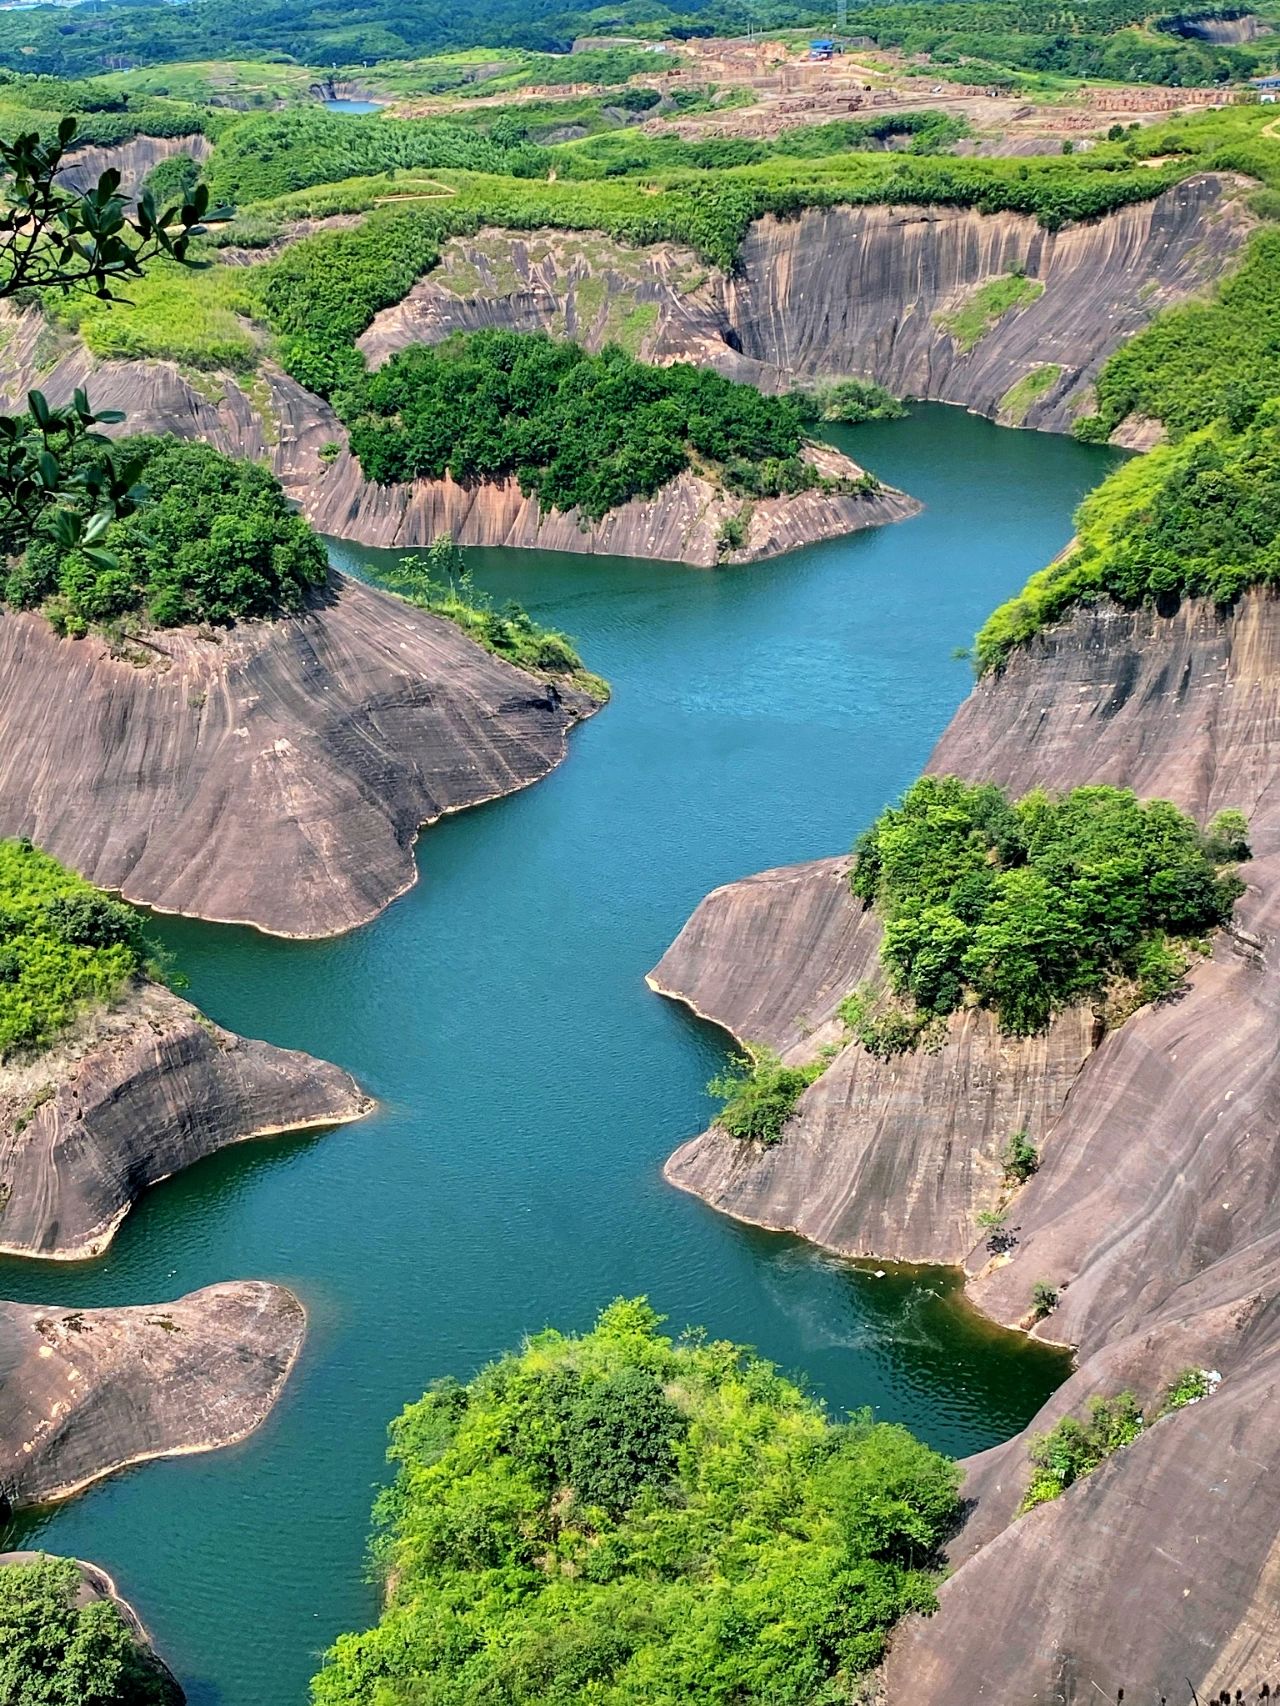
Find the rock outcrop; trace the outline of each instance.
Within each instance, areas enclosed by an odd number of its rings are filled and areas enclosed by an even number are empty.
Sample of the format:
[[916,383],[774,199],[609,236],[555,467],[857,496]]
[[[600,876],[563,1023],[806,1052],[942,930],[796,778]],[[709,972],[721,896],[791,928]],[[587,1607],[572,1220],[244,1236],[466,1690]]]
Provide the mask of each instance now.
[[161,986],[140,982],[115,1006],[91,1011],[51,1047],[32,1058],[0,1064],[0,1253],[79,1260],[100,1255],[143,1190],[226,1145],[249,1139],[340,1124],[360,1117],[371,1105],[347,1072],[304,1054],[237,1037]]
[[0,613],[0,834],[26,836],[97,884],[155,908],[305,937],[338,934],[367,921],[414,882],[413,844],[420,828],[443,815],[520,788],[544,775],[565,755],[567,729],[597,706],[574,689],[552,695],[546,684],[484,651],[445,620],[339,575],[305,615],[205,634],[189,629],[165,631],[120,657],[100,638],[61,640],[40,614]]
[[137,196],[147,175],[164,160],[184,154],[197,162],[205,161],[212,151],[212,144],[203,134],[164,138],[141,135],[121,144],[109,146],[89,145],[75,149],[67,156],[59,175],[59,184],[78,193],[95,187],[100,176],[109,169],[117,169],[121,175],[121,193],[131,200]]
[[[620,340],[651,360],[692,359],[774,391],[825,377],[856,375],[877,380],[898,395],[949,402],[1020,425],[1065,432],[1084,403],[1103,360],[1161,310],[1210,285],[1231,262],[1252,225],[1234,179],[1204,173],[1148,201],[1049,234],[1029,217],[938,207],[876,206],[810,211],[785,220],[768,217],[750,227],[732,280],[672,244],[634,251],[601,238],[485,231],[447,245],[440,265],[399,304],[378,315],[360,343],[373,366],[405,346],[491,325],[572,335],[591,347]],[[1044,290],[1034,301],[1003,315],[967,350],[944,323],[984,285],[1019,269]],[[1053,383],[1020,396],[1019,383],[1048,367]]]
[[76,1311],[0,1302],[0,1491],[12,1508],[59,1501],[120,1468],[156,1458],[219,1448],[244,1438],[265,1419],[282,1389],[303,1342],[306,1318],[300,1302],[285,1289],[258,1280],[208,1286],[169,1304]]
[[[357,460],[346,451],[303,500],[304,511],[318,530],[380,546],[415,547],[447,532],[461,545],[497,545],[680,561],[699,567],[754,561],[827,539],[904,519],[920,509],[916,502],[893,488],[882,487],[866,494],[826,494],[819,490],[747,503],[687,469],[651,499],[633,499],[592,522],[575,510],[543,512],[537,498],[524,495],[515,479],[460,485],[451,479],[379,486],[364,479]],[[825,477],[853,482],[864,472],[848,458],[828,448],[815,447],[807,454]],[[744,544],[730,549],[721,545],[721,529],[740,518],[745,534]]]
[[[74,1603],[79,1607],[106,1600],[114,1605],[135,1643],[150,1666],[154,1667],[159,1691],[167,1706],[183,1706],[186,1697],[175,1677],[156,1652],[148,1632],[134,1608],[121,1596],[115,1583],[105,1570],[93,1563],[78,1559],[71,1559],[80,1577],[80,1584]],[[0,1552],[0,1568],[30,1566],[51,1556],[35,1551]]]
[[[1026,1320],[1035,1282],[1059,1288],[1059,1307],[1035,1332],[1078,1346],[1080,1369],[1031,1425],[1038,1432],[1094,1394],[1132,1389],[1149,1405],[1184,1367],[1217,1368],[1225,1378],[1214,1396],[1168,1418],[1056,1502],[1013,1520],[1029,1475],[1025,1435],[972,1462],[966,1490],[976,1505],[955,1545],[938,1615],[901,1633],[887,1671],[890,1706],[953,1706],[960,1700],[1027,1698],[1065,1702],[1182,1687],[1255,1686],[1280,1659],[1276,1482],[1280,1453],[1267,1421],[1280,1381],[1280,1188],[1274,1139],[1280,1107],[1280,599],[1255,591],[1228,618],[1190,601],[1171,616],[1094,606],[1039,637],[975,689],[934,752],[931,769],[997,780],[1012,792],[1104,781],[1170,799],[1202,819],[1227,806],[1249,812],[1254,852],[1235,919],[1179,998],[1144,1009],[1097,1041],[1071,1013],[1030,1043],[999,1042],[972,1016],[954,1022],[941,1053],[875,1066],[852,1044],[805,1094],[780,1146],[763,1152],[711,1133],[676,1152],[667,1175],[731,1212],[885,1258],[931,1252],[967,1263],[973,1300],[1008,1325]],[[732,884],[707,899],[653,974],[654,983],[737,1032],[807,1056],[830,1033],[829,1014],[872,962],[877,930],[849,899],[841,860]],[[1028,1126],[1041,1166],[1013,1200],[1014,1248],[991,1261],[965,1211],[998,1184],[993,1154],[1016,1126]]]

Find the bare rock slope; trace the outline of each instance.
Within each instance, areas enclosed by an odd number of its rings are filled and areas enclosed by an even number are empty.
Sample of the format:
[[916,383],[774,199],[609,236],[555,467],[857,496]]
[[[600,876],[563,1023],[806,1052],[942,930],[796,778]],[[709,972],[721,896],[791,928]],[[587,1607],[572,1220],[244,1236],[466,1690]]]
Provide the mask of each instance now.
[[264,1420],[284,1385],[305,1336],[305,1316],[300,1302],[285,1289],[258,1280],[209,1286],[169,1304],[77,1311],[0,1302],[0,1491],[12,1508],[53,1502],[70,1496],[99,1478],[134,1463],[225,1446],[244,1438]]
[[[1169,1418],[1061,1499],[1012,1521],[1030,1472],[1024,1436],[973,1462],[967,1490],[977,1504],[956,1544],[939,1614],[902,1632],[887,1670],[890,1705],[951,1706],[960,1699],[1079,1701],[1103,1691],[1255,1685],[1280,1658],[1276,1483],[1280,1452],[1269,1424],[1280,1379],[1280,1189],[1274,1137],[1280,1118],[1280,600],[1253,592],[1227,618],[1188,602],[1172,618],[1100,605],[1045,633],[974,690],[933,754],[931,769],[996,780],[1014,791],[1103,781],[1170,798],[1202,819],[1227,806],[1248,811],[1255,854],[1235,919],[1180,999],[1145,1009],[1099,1040],[1071,1013],[1027,1044],[997,1038],[973,1016],[955,1022],[942,1052],[877,1066],[852,1044],[805,1095],[781,1145],[763,1152],[708,1133],[672,1156],[667,1175],[735,1215],[796,1229],[842,1250],[966,1260],[975,1302],[1009,1325],[1024,1319],[1037,1280],[1060,1288],[1059,1308],[1035,1331],[1079,1346],[1080,1368],[1031,1426],[1038,1431],[1093,1393],[1132,1389],[1149,1404],[1184,1367],[1216,1368],[1226,1377],[1216,1395]],[[806,1055],[831,1031],[828,1015],[873,961],[877,927],[849,898],[841,860],[753,878],[709,896],[653,974],[653,982],[743,1035]],[[1040,1169],[1014,1200],[1015,1250],[989,1261],[972,1216],[996,1196],[998,1146],[1021,1124],[1040,1148]]]
[[186,628],[156,635],[142,658],[114,656],[102,639],[60,640],[39,614],[0,614],[0,834],[23,834],[98,884],[153,907],[295,936],[333,935],[367,921],[414,881],[413,844],[420,827],[447,813],[512,791],[541,777],[564,756],[568,728],[596,706],[581,693],[551,694],[544,683],[481,650],[449,622],[338,576],[329,595],[304,616],[244,626],[206,637]]
[[370,1105],[348,1073],[310,1056],[238,1037],[209,1022],[190,1004],[158,985],[141,983],[116,1006],[93,1011],[53,1046],[31,1059],[0,1064],[0,1253],[75,1259],[98,1256],[105,1248],[143,1189],[229,1144],[251,1138],[341,1123],[360,1117]]
[[[1251,225],[1236,183],[1224,174],[1203,174],[1142,203],[1049,234],[1030,217],[937,207],[874,206],[811,211],[786,220],[768,217],[750,227],[732,280],[672,244],[635,250],[597,238],[551,232],[515,234],[491,230],[448,244],[439,267],[419,282],[401,303],[378,314],[360,344],[371,364],[378,366],[400,348],[487,326],[566,333],[591,346],[620,340],[651,360],[693,359],[772,390],[826,377],[861,374],[901,395],[946,401],[1013,422],[1055,431],[1067,431],[1105,357],[1164,308],[1216,281],[1237,252]],[[1017,270],[1042,293],[992,321],[970,345],[949,323],[984,286]],[[1018,389],[1033,374],[1043,375],[1038,389]]]

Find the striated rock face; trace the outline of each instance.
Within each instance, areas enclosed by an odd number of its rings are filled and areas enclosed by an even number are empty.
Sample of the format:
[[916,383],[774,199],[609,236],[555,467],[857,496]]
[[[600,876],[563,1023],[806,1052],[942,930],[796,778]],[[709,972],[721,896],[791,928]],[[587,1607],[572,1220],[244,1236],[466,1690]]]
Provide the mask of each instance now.
[[169,1304],[72,1312],[0,1301],[0,1488],[13,1508],[58,1501],[130,1463],[222,1447],[244,1438],[265,1419],[281,1390],[304,1340],[305,1318],[301,1303],[286,1289],[260,1281],[240,1281],[206,1287]]
[[269,464],[292,497],[301,498],[311,483],[322,478],[326,467],[319,453],[323,445],[345,443],[345,433],[331,409],[269,363],[263,363],[259,383],[247,389],[229,375],[210,375],[197,386],[172,363],[100,361],[73,337],[47,327],[38,314],[6,311],[0,317],[5,336],[0,343],[0,393],[16,406],[30,389],[39,388],[53,405],[65,406],[78,386],[86,389],[96,409],[120,409],[128,418],[123,430],[132,433],[168,433],[180,438],[204,440],[228,454]]
[[74,1259],[99,1256],[144,1188],[236,1141],[351,1121],[371,1106],[348,1073],[304,1054],[237,1037],[206,1020],[194,1007],[158,985],[139,984],[118,1007],[93,1012],[53,1047],[30,1060],[0,1064],[0,1253]]
[[[355,458],[344,452],[326,479],[303,498],[304,511],[319,531],[382,546],[420,546],[447,532],[461,545],[502,545],[680,561],[701,567],[766,558],[808,544],[906,518],[920,505],[892,487],[865,495],[826,495],[817,491],[744,503],[688,470],[649,500],[635,499],[608,512],[600,521],[589,521],[576,510],[543,512],[536,497],[525,497],[514,478],[463,486],[449,479],[380,486],[365,480]],[[851,460],[829,449],[813,449],[809,458],[828,476],[853,480],[863,472]],[[746,542],[741,548],[722,554],[717,540],[723,524],[741,515],[746,523]]]
[[[940,1055],[921,1051],[879,1062],[857,1043],[846,1045],[802,1097],[782,1143],[772,1146],[745,1144],[714,1127],[681,1147],[666,1163],[666,1179],[741,1220],[795,1233],[842,1254],[891,1256],[902,1261],[961,1262],[975,1244],[977,1212],[994,1205],[1002,1186],[999,1153],[1011,1131],[1051,1126],[1096,1038],[1092,1014],[1083,1008],[1059,1017],[1046,1035],[1025,1040],[1001,1036],[988,1014],[974,1011],[953,1017]],[[850,894],[846,857],[772,871],[716,890],[702,903],[649,978],[650,985],[724,1025],[744,1041],[767,1044],[797,1063],[844,1036],[834,1011],[845,995],[878,974],[879,922]]]
[[80,193],[95,187],[101,174],[113,167],[121,173],[121,193],[132,200],[137,195],[145,178],[160,161],[184,154],[198,162],[206,160],[212,151],[212,145],[204,135],[198,134],[167,138],[139,136],[125,143],[107,147],[87,146],[74,149],[67,157],[59,176],[60,185]]
[[[172,1673],[155,1652],[149,1634],[134,1608],[122,1598],[113,1579],[99,1565],[78,1559],[71,1559],[80,1575],[80,1586],[75,1599],[76,1606],[82,1607],[98,1601],[109,1600],[114,1604],[135,1642],[157,1673],[157,1679],[168,1706],[183,1706],[186,1697]],[[0,1569],[10,1566],[28,1566],[51,1556],[37,1551],[0,1552]]]
[[[1017,417],[1017,424],[1067,431],[1104,359],[1162,309],[1216,280],[1244,240],[1250,221],[1225,177],[1206,174],[1113,214],[1049,234],[1028,218],[955,209],[873,207],[810,213],[795,221],[762,220],[749,233],[742,255],[742,276],[727,286],[727,309],[744,355],[804,377],[847,372],[871,376],[896,394],[956,403],[984,414],[1001,417],[1014,405],[1003,401],[1021,379],[1049,363],[1062,369],[1056,381]],[[982,284],[1019,268],[1045,288],[1037,300],[1006,315],[966,353],[935,317],[963,307]]]
[[[1160,311],[1217,279],[1245,239],[1251,222],[1232,179],[1206,173],[1145,203],[1050,234],[1028,217],[955,209],[882,206],[806,212],[793,219],[764,218],[750,228],[732,280],[701,264],[692,253],[667,244],[636,251],[607,241],[551,232],[520,235],[487,230],[448,245],[440,267],[418,283],[402,303],[379,314],[360,344],[375,367],[399,348],[486,326],[565,333],[595,348],[613,339],[654,360],[694,359],[773,391],[817,378],[852,374],[876,379],[896,394],[955,403],[988,415],[1047,430],[1067,431],[1103,359]],[[983,285],[1017,268],[1045,287],[1036,301],[1002,318],[967,352],[935,317],[961,309]],[[1047,365],[1060,369],[1053,383],[1032,399],[1009,396],[1018,382]]]
[[[1280,601],[1260,591],[1243,598],[1230,619],[1190,602],[1170,617],[1100,605],[1047,632],[974,690],[933,754],[931,769],[997,780],[1012,791],[1104,781],[1173,800],[1202,819],[1229,805],[1248,811],[1255,854],[1235,920],[1179,999],[1142,1010],[1096,1046],[1074,1015],[1060,1016],[1045,1038],[998,1048],[972,1017],[955,1022],[941,1054],[875,1068],[848,1049],[806,1095],[781,1146],[757,1153],[711,1134],[676,1152],[668,1176],[731,1212],[889,1258],[963,1243],[963,1204],[1008,1131],[1026,1123],[1041,1153],[1040,1169],[1013,1201],[1017,1247],[991,1263],[982,1245],[967,1254],[974,1300],[1009,1325],[1024,1319],[1037,1280],[1061,1288],[1058,1309],[1035,1331],[1079,1346],[1080,1369],[1031,1425],[1038,1432],[1094,1394],[1130,1389],[1149,1405],[1184,1367],[1216,1368],[1226,1377],[1215,1396],[1169,1418],[1055,1503],[1012,1521],[1029,1476],[1025,1435],[973,1461],[966,1491],[977,1504],[955,1545],[938,1615],[902,1630],[886,1671],[889,1706],[953,1706],[961,1700],[1080,1702],[1104,1693],[1256,1686],[1280,1659],[1276,1483],[1280,1452],[1268,1420],[1280,1380],[1280,1181],[1274,1136],[1280,1114]],[[839,894],[839,860],[734,884],[708,898],[654,973],[654,981],[744,1034],[807,1053],[796,1014],[820,1022],[872,958],[874,927]]]
[[25,835],[97,884],[158,908],[295,936],[325,936],[363,924],[414,882],[413,844],[420,827],[447,813],[510,792],[543,776],[565,755],[567,729],[597,707],[579,692],[551,696],[545,684],[483,651],[448,622],[341,576],[308,614],[204,637],[192,630],[164,631],[148,644],[144,661],[114,657],[102,639],[64,640],[36,613],[0,615],[0,834]]

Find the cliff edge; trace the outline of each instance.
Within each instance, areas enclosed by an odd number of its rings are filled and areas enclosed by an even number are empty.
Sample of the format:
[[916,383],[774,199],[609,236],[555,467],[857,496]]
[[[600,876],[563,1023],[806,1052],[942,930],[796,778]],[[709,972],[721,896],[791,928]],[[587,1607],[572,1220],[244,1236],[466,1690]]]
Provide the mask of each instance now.
[[247,1139],[344,1123],[362,1116],[371,1105],[347,1072],[304,1054],[241,1038],[215,1025],[184,1000],[156,984],[138,983],[117,1004],[91,1011],[52,1046],[33,1057],[0,1064],[0,1253],[79,1260],[100,1255],[143,1190],[223,1147]]

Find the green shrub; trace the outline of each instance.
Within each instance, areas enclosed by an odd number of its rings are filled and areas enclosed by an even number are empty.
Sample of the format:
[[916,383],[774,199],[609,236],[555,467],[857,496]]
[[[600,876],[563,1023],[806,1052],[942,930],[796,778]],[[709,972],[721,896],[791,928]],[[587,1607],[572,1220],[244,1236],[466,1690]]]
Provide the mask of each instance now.
[[1199,1401],[1212,1393],[1216,1384],[1216,1378],[1207,1371],[1192,1367],[1184,1370],[1171,1382],[1164,1395],[1159,1413],[1164,1415]]
[[713,1078],[708,1085],[708,1093],[724,1101],[714,1123],[733,1137],[770,1144],[778,1142],[802,1092],[819,1077],[825,1062],[793,1067],[784,1065],[775,1051],[761,1045],[754,1045],[748,1054],[735,1059],[734,1069]]
[[1023,1129],[1012,1134],[1001,1153],[1002,1171],[1007,1184],[1014,1186],[1026,1183],[1039,1168],[1039,1152],[1029,1139],[1028,1133]]
[[17,1051],[36,1050],[49,1044],[83,1009],[113,1000],[150,964],[150,950],[137,913],[104,895],[50,857],[21,840],[0,840],[0,1061]]
[[162,159],[146,175],[141,188],[150,192],[159,210],[182,202],[196,186],[200,178],[200,168],[196,161],[186,153]]
[[400,597],[450,621],[487,650],[524,669],[546,676],[568,678],[571,684],[602,703],[610,696],[607,682],[587,670],[571,641],[564,634],[538,626],[521,606],[511,601],[500,611],[495,610],[488,595],[474,586],[461,552],[448,535],[440,535],[424,554],[404,556],[396,569],[381,571],[378,582]]
[[0,1566],[0,1699],[8,1706],[164,1706],[174,1706],[181,1696],[165,1672],[135,1641],[117,1605],[109,1599],[77,1604],[82,1579],[72,1560],[42,1556],[32,1562]]
[[1049,1282],[1041,1280],[1033,1284],[1031,1295],[1031,1305],[1033,1318],[1037,1320],[1047,1317],[1056,1309],[1059,1299],[1058,1289]]
[[1168,801],[1139,802],[1131,791],[1102,787],[1079,788],[1058,799],[1037,791],[1012,804],[997,786],[926,775],[878,819],[858,840],[850,883],[856,896],[882,909],[885,925],[881,956],[893,992],[919,1016],[943,1018],[971,999],[995,1011],[1003,1031],[1020,1036],[1042,1030],[1055,1010],[1082,1001],[1102,1002],[1120,979],[1137,983],[1140,1000],[1163,994],[1184,963],[1180,947],[1226,922],[1243,885],[1233,873],[1219,873],[1213,854],[1221,850]]
[[543,1332],[463,1386],[444,1382],[404,1412],[391,1431],[397,1482],[378,1502],[375,1559],[389,1586],[377,1627],[338,1640],[313,1684],[315,1706],[407,1706],[430,1698],[433,1706],[534,1706],[585,1700],[652,1706],[692,1700],[731,1706],[802,1706],[850,1698],[858,1675],[880,1660],[891,1625],[906,1611],[931,1608],[939,1544],[957,1517],[958,1470],[900,1429],[859,1414],[840,1427],[774,1368],[735,1345],[666,1338],[644,1300],[614,1302],[584,1337]]
[[1035,1471],[1018,1511],[1024,1512],[1057,1497],[1078,1480],[1092,1472],[1106,1457],[1136,1440],[1144,1425],[1143,1416],[1132,1393],[1126,1392],[1111,1398],[1095,1397],[1088,1403],[1085,1421],[1068,1416],[1061,1419],[1050,1432],[1033,1438],[1028,1449]]

